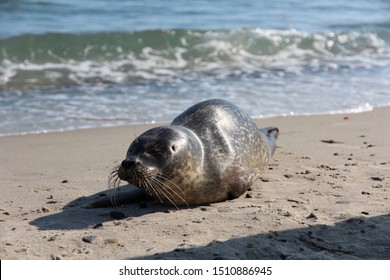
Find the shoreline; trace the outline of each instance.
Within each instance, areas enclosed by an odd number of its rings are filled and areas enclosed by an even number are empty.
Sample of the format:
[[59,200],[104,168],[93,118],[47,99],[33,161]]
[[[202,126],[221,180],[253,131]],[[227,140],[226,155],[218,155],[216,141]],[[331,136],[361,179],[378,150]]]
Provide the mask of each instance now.
[[[269,167],[248,193],[235,200],[178,210],[155,203],[148,203],[145,209],[136,204],[103,209],[88,209],[81,207],[107,189],[107,177],[112,168],[122,160],[131,141],[145,130],[160,124],[120,126],[82,129],[70,131],[35,134],[0,136],[1,197],[0,202],[0,259],[7,259],[378,259],[390,259],[390,162],[389,127],[390,107],[384,106],[367,112],[320,115],[272,117],[254,120],[259,127],[274,125],[280,128],[277,150]],[[113,220],[109,215],[114,209],[124,212],[126,217],[121,220]]]
[[[77,131],[82,130],[97,129],[114,128],[118,128],[123,127],[123,128],[135,126],[156,126],[169,124],[169,121],[164,122],[164,121],[159,122],[157,121],[151,121],[143,123],[137,123],[113,125],[97,126],[89,126],[73,128],[68,129],[66,128],[58,130],[50,130],[36,131],[15,133],[5,134],[0,134],[0,138],[4,137],[17,136],[23,136],[44,134],[59,133],[63,133]],[[358,114],[362,113],[371,112],[377,109],[390,108],[390,104],[373,107],[370,105],[368,105],[368,109],[362,109],[362,107],[355,109],[351,109],[344,111],[333,111],[322,113],[310,113],[296,114],[294,113],[278,115],[273,115],[261,117],[260,116],[250,117],[254,120],[258,121],[277,118],[300,117],[323,116],[343,115],[352,114]]]

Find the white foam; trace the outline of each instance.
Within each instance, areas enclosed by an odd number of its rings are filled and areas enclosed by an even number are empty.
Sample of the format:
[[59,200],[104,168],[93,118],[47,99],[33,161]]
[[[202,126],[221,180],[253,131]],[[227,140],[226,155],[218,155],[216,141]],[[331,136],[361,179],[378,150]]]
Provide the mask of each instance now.
[[[286,72],[300,74],[310,67],[314,70],[323,69],[333,70],[347,67],[352,69],[378,67],[388,67],[390,63],[390,46],[375,34],[354,32],[343,34],[334,32],[311,34],[294,30],[272,30],[256,29],[252,30],[235,30],[228,32],[209,32],[196,34],[202,40],[191,46],[181,47],[177,46],[160,50],[145,46],[140,53],[126,52],[120,47],[116,47],[117,55],[111,59],[78,61],[61,57],[48,50],[48,55],[59,62],[52,62],[38,63],[27,60],[20,62],[14,62],[9,59],[4,59],[1,64],[0,77],[0,85],[24,83],[25,73],[29,72],[28,79],[30,84],[35,82],[39,84],[42,80],[51,83],[62,82],[68,80],[80,84],[90,80],[120,83],[139,78],[157,80],[162,80],[179,77],[189,73],[200,75],[212,72],[225,73],[229,75],[238,69],[245,73],[278,69],[281,76]],[[83,51],[88,54],[93,47],[87,46]],[[270,44],[268,49],[261,44]],[[302,47],[303,42],[308,46]]]

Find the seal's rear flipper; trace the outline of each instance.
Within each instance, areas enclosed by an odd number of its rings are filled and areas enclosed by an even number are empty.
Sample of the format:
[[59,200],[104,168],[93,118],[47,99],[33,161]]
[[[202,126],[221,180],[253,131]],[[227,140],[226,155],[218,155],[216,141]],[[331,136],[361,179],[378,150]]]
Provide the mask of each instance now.
[[126,191],[116,191],[115,189],[111,189],[112,193],[109,191],[107,195],[99,198],[95,201],[86,205],[85,208],[100,208],[113,207],[129,203],[135,203],[140,202],[144,200],[151,199],[151,197],[146,194],[143,190],[137,188],[133,188]]
[[264,134],[272,151],[272,155],[275,152],[276,148],[276,139],[278,138],[279,130],[277,127],[266,127],[268,128],[264,128],[260,129],[260,132]]
[[268,128],[263,128],[259,130],[267,136],[267,138],[272,139],[277,139],[279,133],[279,129],[276,127],[266,127]]

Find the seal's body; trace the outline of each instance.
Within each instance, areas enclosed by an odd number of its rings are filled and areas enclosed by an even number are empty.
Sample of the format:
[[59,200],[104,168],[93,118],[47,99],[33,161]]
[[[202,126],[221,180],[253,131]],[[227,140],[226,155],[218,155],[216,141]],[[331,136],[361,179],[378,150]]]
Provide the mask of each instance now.
[[273,127],[259,130],[250,117],[233,104],[224,100],[214,99],[201,102],[191,107],[175,118],[169,126],[163,126],[150,129],[135,139],[131,144],[127,152],[126,158],[113,173],[110,181],[114,184],[118,183],[117,177],[143,189],[149,195],[162,202],[176,206],[205,204],[227,200],[241,196],[253,183],[263,169],[265,169],[276,147],[276,140],[278,133],[278,129]]

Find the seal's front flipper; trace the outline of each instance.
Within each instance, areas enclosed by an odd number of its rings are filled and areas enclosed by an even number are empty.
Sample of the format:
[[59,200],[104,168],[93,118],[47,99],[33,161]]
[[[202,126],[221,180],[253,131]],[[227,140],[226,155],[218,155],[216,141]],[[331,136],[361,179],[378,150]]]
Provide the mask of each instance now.
[[142,189],[134,188],[124,191],[122,190],[118,191],[114,189],[108,191],[108,193],[103,197],[96,199],[96,201],[86,205],[86,208],[99,208],[112,207],[130,203],[135,203],[140,202],[144,200],[151,199]]

